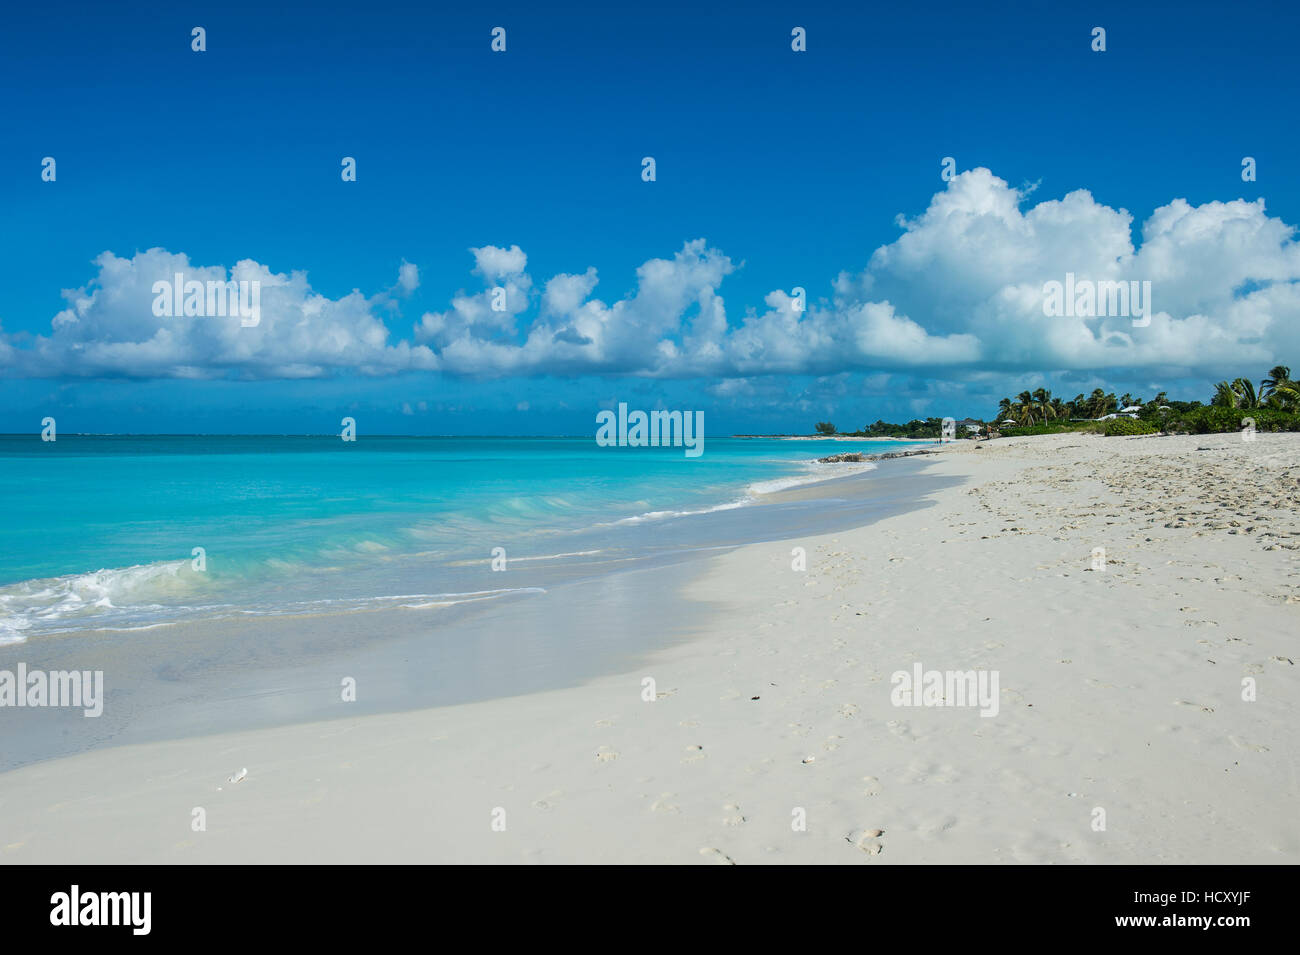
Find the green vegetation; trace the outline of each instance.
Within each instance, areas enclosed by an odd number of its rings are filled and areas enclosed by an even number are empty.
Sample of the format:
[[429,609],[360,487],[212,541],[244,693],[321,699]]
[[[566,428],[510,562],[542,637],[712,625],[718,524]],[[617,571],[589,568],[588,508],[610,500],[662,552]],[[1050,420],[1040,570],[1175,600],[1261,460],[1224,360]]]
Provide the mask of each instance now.
[[1261,432],[1300,431],[1300,413],[1273,408],[1239,409],[1215,406],[1197,408],[1176,416],[1171,413],[1163,428],[1168,433],[1202,434],[1241,431],[1248,427],[1246,419],[1253,421],[1255,430]]
[[1144,435],[1158,433],[1160,429],[1151,422],[1127,417],[1121,417],[1104,422],[1104,435],[1108,437],[1117,436]]
[[[1120,400],[1112,393],[1108,394],[1098,387],[1089,397],[1081,394],[1068,401],[1053,397],[1048,389],[1040,388],[1033,392],[1023,391],[1015,399],[1003,398],[998,407],[997,422],[1011,420],[1023,427],[1055,421],[1068,421],[1072,419],[1094,419],[1117,411],[1121,408],[1141,403],[1141,399],[1135,399],[1127,393]],[[1163,393],[1156,398],[1163,398]]]
[[862,430],[853,432],[853,436],[868,437],[889,437],[913,439],[939,439],[942,432],[942,418],[933,417],[922,420],[914,419],[905,424],[894,424],[879,420],[873,424],[865,426]]
[[[1080,394],[1068,402],[1054,397],[1044,389],[1021,392],[1015,399],[1005,398],[999,404],[997,422],[1012,420],[1015,425],[998,425],[1003,435],[1056,433],[1066,431],[1097,431],[1109,435],[1165,433],[1203,433],[1241,431],[1245,426],[1244,419],[1252,417],[1257,431],[1300,430],[1300,383],[1292,380],[1289,366],[1274,366],[1256,389],[1250,380],[1243,378],[1218,383],[1209,405],[1169,399],[1163,391],[1148,402],[1128,394],[1118,397],[1099,388],[1089,396]],[[1137,406],[1132,416],[1102,422],[1070,419],[1094,419]]]
[[[1006,436],[1080,432],[1119,435],[1166,433],[1202,434],[1242,431],[1252,422],[1256,432],[1300,431],[1300,382],[1292,379],[1289,366],[1274,366],[1256,387],[1248,378],[1218,382],[1209,404],[1171,399],[1162,390],[1149,401],[1126,393],[1119,397],[1098,387],[1089,395],[1079,394],[1068,402],[1054,396],[1043,387],[1000,401],[995,418],[985,427]],[[896,424],[880,420],[850,434],[856,437],[888,437],[939,440],[943,418],[932,417]],[[820,422],[815,426],[819,434],[837,434],[834,424]],[[1123,417],[1100,422],[1094,419],[1135,407]],[[962,425],[955,430],[958,438],[972,437]]]
[[1079,422],[1067,421],[1057,421],[1023,426],[1015,425],[1003,426],[997,429],[1001,435],[1005,437],[1079,432],[1088,433],[1104,433],[1104,427],[1108,422],[1083,421]]

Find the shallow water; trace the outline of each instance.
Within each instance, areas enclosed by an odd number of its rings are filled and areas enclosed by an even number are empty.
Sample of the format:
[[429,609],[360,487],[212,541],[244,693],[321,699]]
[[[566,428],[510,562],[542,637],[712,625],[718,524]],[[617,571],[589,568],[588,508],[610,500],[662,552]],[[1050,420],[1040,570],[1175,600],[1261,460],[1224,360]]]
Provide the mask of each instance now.
[[[417,601],[348,607],[338,602],[297,612],[193,620],[136,630],[83,630],[0,646],[0,669],[101,670],[106,690],[102,717],[88,719],[70,708],[0,709],[0,770],[100,747],[455,704],[572,686],[604,674],[630,672],[656,651],[708,630],[716,619],[716,607],[681,597],[682,586],[705,571],[708,559],[737,544],[770,541],[787,560],[793,540],[857,526],[921,505],[925,494],[953,482],[926,474],[924,458],[882,462],[879,469],[763,497],[752,505],[619,525],[617,556],[612,547],[563,560],[511,561],[506,572],[495,572],[482,560],[461,572],[499,581],[505,596],[428,607]],[[355,680],[356,701],[342,702],[342,680]]]
[[435,607],[499,597],[515,592],[513,577],[486,572],[502,566],[551,565],[565,579],[666,550],[714,546],[744,540],[744,519],[683,522],[680,518],[743,510],[766,492],[872,467],[868,465],[820,465],[814,461],[825,449],[882,451],[881,442],[815,442],[728,438],[708,439],[701,457],[687,457],[681,448],[601,448],[590,438],[364,437],[352,443],[326,436],[60,436],[56,443],[25,436],[0,436],[0,645],[58,633],[108,627],[130,630],[172,621],[409,606]]

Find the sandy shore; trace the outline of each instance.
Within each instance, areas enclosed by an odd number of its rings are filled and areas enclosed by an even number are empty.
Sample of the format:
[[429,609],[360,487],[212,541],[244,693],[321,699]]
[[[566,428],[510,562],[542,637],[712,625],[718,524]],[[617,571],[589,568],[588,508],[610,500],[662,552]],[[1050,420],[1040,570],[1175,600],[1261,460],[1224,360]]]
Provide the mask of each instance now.
[[[849,532],[740,549],[711,560],[676,600],[696,600],[705,631],[631,672],[552,692],[457,706],[105,749],[0,774],[0,861],[12,863],[347,861],[774,863],[1293,863],[1300,860],[1296,735],[1300,601],[1300,435],[1118,438],[1077,435],[958,444],[927,460],[927,470],[966,481],[931,495],[932,506]],[[998,714],[984,718],[977,707],[892,705],[891,675],[920,663],[925,669],[998,672]],[[807,570],[792,570],[793,547],[806,549]],[[1093,549],[1105,548],[1105,570],[1093,570]],[[653,702],[642,700],[646,677],[655,680]],[[1242,700],[1248,677],[1258,698]]]

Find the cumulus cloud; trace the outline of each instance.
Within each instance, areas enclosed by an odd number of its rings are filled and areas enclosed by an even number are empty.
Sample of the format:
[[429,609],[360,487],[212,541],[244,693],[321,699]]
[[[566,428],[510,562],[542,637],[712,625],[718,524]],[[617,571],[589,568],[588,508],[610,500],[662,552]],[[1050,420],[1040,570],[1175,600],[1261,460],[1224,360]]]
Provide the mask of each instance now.
[[[186,255],[155,248],[126,259],[107,251],[94,260],[100,272],[88,286],[63,292],[67,307],[53,317],[50,333],[0,353],[8,374],[41,377],[211,378],[233,376],[256,378],[320,378],[344,370],[379,376],[405,370],[437,368],[436,358],[429,349],[402,341],[390,344],[388,328],[374,315],[372,305],[358,290],[336,300],[314,293],[304,273],[278,274],[251,260],[240,261],[232,268],[193,265]],[[261,311],[257,325],[246,327],[237,315],[155,315],[155,282],[173,282],[179,274],[185,283],[257,282]]]
[[403,293],[409,294],[415,291],[419,286],[419,271],[417,265],[404,261],[399,269],[399,276],[398,285]]
[[[158,319],[149,310],[151,282],[179,270],[198,279],[225,279],[224,268],[192,268],[185,256],[154,249],[125,260],[106,252],[97,260],[99,275],[88,287],[65,293],[69,307],[54,318],[50,334],[26,343],[0,334],[0,366],[10,375],[81,375],[302,377],[353,371],[375,375],[421,370],[473,377],[605,375],[720,379],[729,394],[743,394],[745,380],[766,376],[949,370],[968,377],[994,371],[1255,367],[1300,353],[1300,249],[1291,226],[1266,214],[1263,200],[1191,204],[1179,198],[1155,210],[1135,234],[1132,214],[1100,203],[1085,189],[1029,205],[1035,187],[1013,188],[984,168],[959,174],[914,218],[899,217],[900,237],[872,252],[863,270],[835,275],[822,296],[812,287],[805,308],[786,291],[771,291],[758,307],[729,315],[720,288],[737,267],[730,257],[697,238],[669,258],[651,258],[637,269],[634,287],[618,300],[596,298],[597,270],[555,275],[535,286],[520,246],[472,248],[473,273],[484,287],[455,294],[446,309],[421,315],[408,340],[392,340],[373,300],[356,291],[335,301],[313,293],[303,273],[278,274],[252,261],[238,262],[229,275],[261,280],[263,321],[256,329],[206,318]],[[1043,312],[1044,283],[1063,281],[1068,272],[1082,280],[1151,282],[1151,324],[1137,328],[1128,316],[1050,317]],[[398,285],[409,293],[420,283],[415,265],[403,264]]]
[[[1254,365],[1297,350],[1296,280],[1300,278],[1300,246],[1294,242],[1294,228],[1266,214],[1263,201],[1210,202],[1195,208],[1181,198],[1155,210],[1141,228],[1141,247],[1134,247],[1131,214],[1100,204],[1085,189],[1020,210],[1022,196],[984,168],[958,175],[919,218],[903,221],[904,236],[875,252],[862,276],[841,275],[836,285],[843,293],[888,298],[903,312],[926,316],[929,330],[960,330],[979,339],[983,365],[1025,369],[1092,369],[1154,366],[1196,368]],[[1150,282],[1154,314],[1150,326],[1137,328],[1128,317],[1048,317],[1042,312],[1044,283],[1064,281],[1067,273],[1092,281]]]
[[474,274],[481,276],[490,287],[478,293],[458,293],[447,311],[426,313],[414,328],[413,337],[417,343],[430,345],[439,349],[452,348],[457,342],[500,341],[509,342],[514,334],[518,317],[529,308],[532,286],[531,279],[525,271],[528,258],[516,244],[508,250],[492,246],[470,249],[475,261]]

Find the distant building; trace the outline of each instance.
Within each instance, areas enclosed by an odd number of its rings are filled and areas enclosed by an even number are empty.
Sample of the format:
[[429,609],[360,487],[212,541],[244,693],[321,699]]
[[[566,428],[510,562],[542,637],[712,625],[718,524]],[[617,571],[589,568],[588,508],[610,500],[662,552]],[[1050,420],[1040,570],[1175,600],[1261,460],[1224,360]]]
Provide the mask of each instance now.
[[965,427],[968,432],[977,433],[983,428],[983,422],[971,418],[967,418],[956,422],[957,425]]

